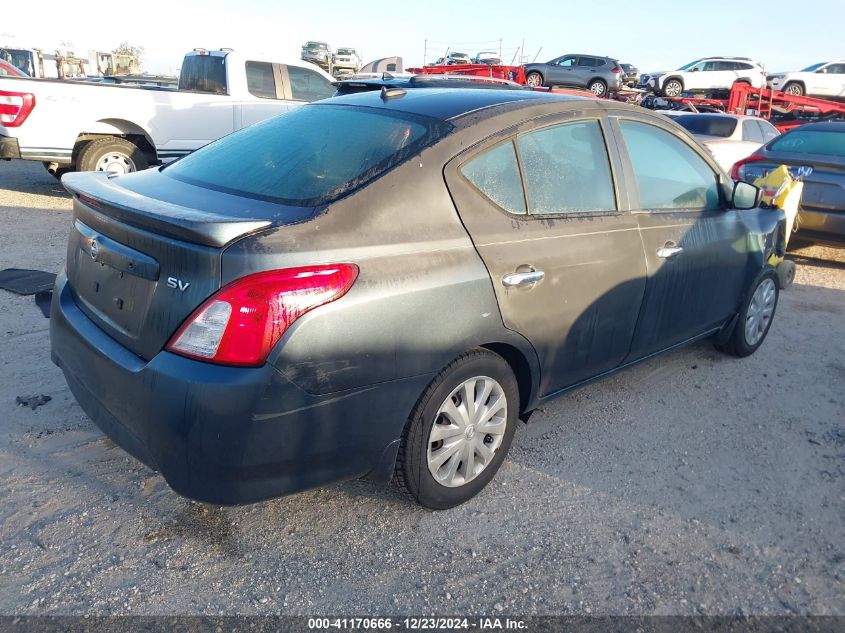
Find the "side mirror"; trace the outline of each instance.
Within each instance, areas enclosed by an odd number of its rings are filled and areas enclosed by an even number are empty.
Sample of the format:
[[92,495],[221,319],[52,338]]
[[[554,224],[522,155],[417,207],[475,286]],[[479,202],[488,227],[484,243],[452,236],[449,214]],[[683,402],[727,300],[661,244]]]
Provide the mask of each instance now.
[[731,207],[740,210],[744,210],[756,208],[760,205],[762,193],[759,188],[749,183],[742,181],[737,181],[734,185],[731,200]]
[[699,70],[699,68],[695,67],[690,69],[690,72],[698,72]]
[[816,73],[821,74],[825,74],[828,72],[827,68],[822,68],[818,70],[817,69]]

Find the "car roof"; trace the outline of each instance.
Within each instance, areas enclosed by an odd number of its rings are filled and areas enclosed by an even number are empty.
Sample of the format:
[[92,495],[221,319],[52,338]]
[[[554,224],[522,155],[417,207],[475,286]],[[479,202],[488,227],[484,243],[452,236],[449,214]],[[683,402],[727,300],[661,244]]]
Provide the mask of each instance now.
[[681,111],[675,111],[677,114],[671,116],[713,116],[731,118],[739,120],[750,119],[765,120],[752,115],[743,115],[721,112],[703,112]]
[[448,120],[503,104],[522,102],[526,107],[532,103],[562,101],[590,101],[582,97],[529,90],[482,90],[470,88],[421,88],[405,91],[402,95],[383,99],[380,92],[376,91],[363,92],[336,97],[318,102],[318,104],[335,105],[353,105],[399,111],[444,120]]

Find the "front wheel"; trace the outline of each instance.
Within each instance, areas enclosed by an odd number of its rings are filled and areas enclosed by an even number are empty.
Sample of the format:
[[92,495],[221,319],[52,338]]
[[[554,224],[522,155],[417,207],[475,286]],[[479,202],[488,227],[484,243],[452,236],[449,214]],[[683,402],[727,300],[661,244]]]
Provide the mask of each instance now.
[[672,79],[667,81],[663,88],[663,92],[665,96],[670,97],[677,97],[681,95],[683,91],[683,86],[680,80],[676,79]]
[[539,87],[543,86],[543,76],[538,72],[534,71],[529,73],[526,77],[526,85],[533,87]]
[[804,90],[803,86],[799,83],[795,82],[789,82],[784,88],[783,92],[790,95],[797,96],[804,96]]
[[767,335],[774,318],[779,297],[779,278],[774,269],[768,268],[756,281],[744,302],[737,321],[730,339],[725,344],[718,346],[720,350],[737,357],[745,357],[751,355],[761,346]]
[[513,438],[519,406],[519,394],[516,380],[508,364],[499,356],[487,350],[479,349],[465,353],[441,371],[425,391],[412,412],[400,443],[394,478],[399,487],[418,503],[430,509],[447,509],[465,502],[482,490],[493,477],[504,460]]
[[607,92],[607,85],[603,81],[599,80],[593,80],[588,86],[588,90],[592,93],[597,97],[604,97]]

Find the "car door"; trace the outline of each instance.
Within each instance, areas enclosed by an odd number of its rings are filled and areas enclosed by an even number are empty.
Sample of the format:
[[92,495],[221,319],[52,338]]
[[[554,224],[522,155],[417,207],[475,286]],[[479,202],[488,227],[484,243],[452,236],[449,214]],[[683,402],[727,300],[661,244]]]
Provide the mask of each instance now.
[[749,249],[745,227],[737,211],[725,208],[722,178],[716,167],[697,145],[671,130],[667,124],[627,112],[611,116],[612,126],[621,141],[620,148],[626,175],[626,185],[632,192],[632,205],[644,247],[648,273],[648,280],[629,358],[635,360],[682,342],[720,326],[737,311],[743,289]]
[[453,159],[445,169],[447,182],[458,212],[490,274],[505,326],[525,336],[535,348],[541,363],[540,394],[544,396],[618,366],[628,352],[645,286],[645,264],[635,218],[627,211],[627,200],[615,184],[620,162],[614,148],[608,155],[606,120],[599,114],[582,111],[570,115],[524,124],[511,137],[490,139]]
[[277,64],[255,61],[245,61],[245,68],[247,83],[247,91],[256,99],[245,99],[236,105],[236,116],[240,115],[239,120],[236,120],[236,129],[249,126],[281,113],[288,111],[289,103],[284,98],[283,86]]
[[573,85],[573,75],[577,58],[575,55],[566,55],[549,64],[547,74],[545,78],[545,84],[549,86],[560,85],[565,85],[569,86]]
[[819,89],[817,94],[824,96],[828,96],[841,97],[845,96],[845,63],[832,63],[823,68],[824,72],[817,72],[812,76],[818,78]]
[[591,79],[595,77],[595,65],[596,59],[592,57],[583,55],[578,57],[573,73],[574,86],[580,88],[586,88]]

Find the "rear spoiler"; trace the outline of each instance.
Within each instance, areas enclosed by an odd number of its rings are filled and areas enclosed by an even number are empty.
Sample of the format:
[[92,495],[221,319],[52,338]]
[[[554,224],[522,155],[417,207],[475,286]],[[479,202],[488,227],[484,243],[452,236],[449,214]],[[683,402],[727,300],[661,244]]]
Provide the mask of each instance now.
[[173,238],[214,247],[222,247],[235,240],[248,234],[271,226],[271,220],[247,219],[212,213],[147,197],[121,187],[113,175],[103,172],[75,172],[65,174],[62,178],[62,185],[81,203],[98,212],[121,222],[144,229],[148,229]]

